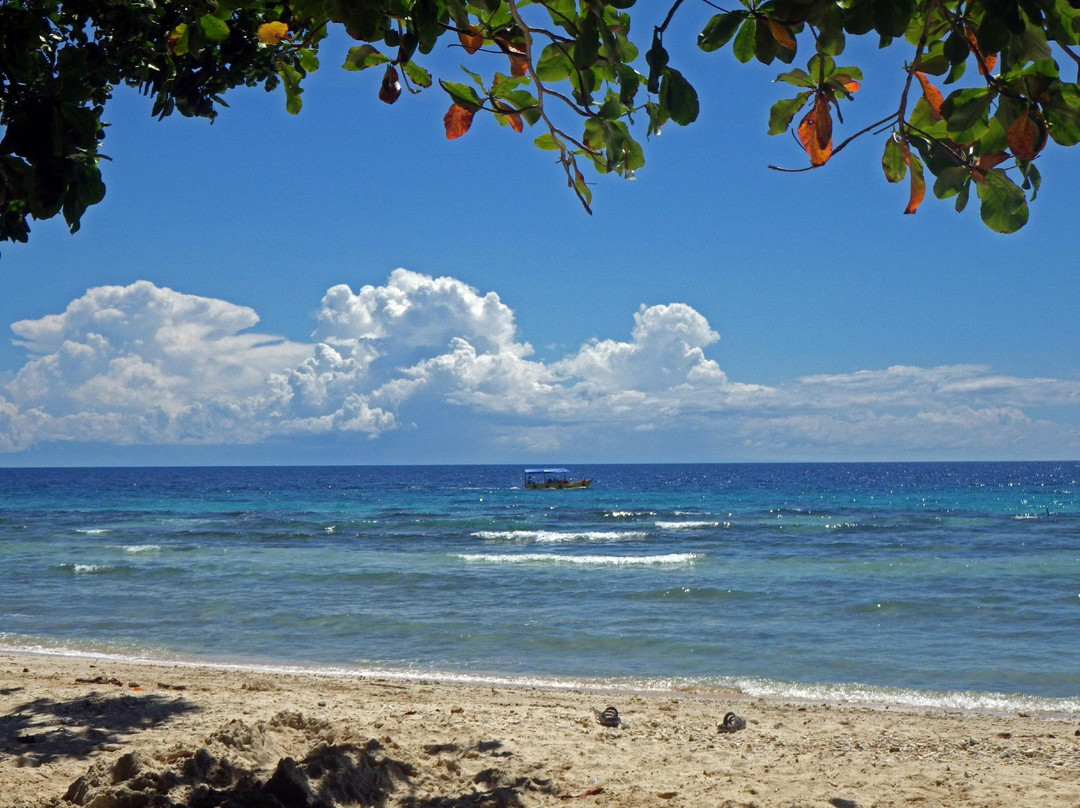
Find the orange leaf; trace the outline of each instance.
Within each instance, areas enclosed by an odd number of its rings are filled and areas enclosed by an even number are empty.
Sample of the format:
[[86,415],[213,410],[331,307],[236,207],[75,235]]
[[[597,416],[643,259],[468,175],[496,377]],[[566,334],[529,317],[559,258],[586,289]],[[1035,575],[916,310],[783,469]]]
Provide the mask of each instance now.
[[979,72],[986,78],[996,65],[997,61],[997,56],[992,54],[988,56],[984,56],[979,49],[975,35],[969,29],[967,32],[967,38],[971,52],[975,55]]
[[920,166],[919,170],[913,170],[909,171],[911,191],[908,204],[903,214],[914,214],[923,201],[925,194],[925,180]]
[[907,139],[902,139],[900,143],[900,152],[904,158],[904,162],[907,166],[907,173],[912,183],[912,192],[907,199],[907,205],[904,209],[904,214],[913,214],[918,210],[923,198],[927,196],[927,180],[922,175],[922,165],[917,158],[912,159],[912,150],[907,144]]
[[831,114],[829,114],[828,103],[823,96],[819,96],[813,108],[802,120],[797,128],[796,135],[810,158],[811,166],[821,166],[831,157],[832,148],[831,132],[832,128]]
[[941,108],[944,100],[942,94],[929,80],[925,74],[919,71],[915,71],[914,75],[921,84],[923,95],[929,105],[932,115],[935,120],[942,120]]
[[280,21],[273,21],[259,26],[257,30],[257,36],[261,43],[265,45],[277,45],[283,40],[288,38],[288,26],[284,23]]
[[861,87],[861,83],[855,80],[850,79],[841,83],[846,91],[850,93],[854,93],[858,91]]
[[1014,156],[1018,159],[1026,161],[1032,160],[1041,150],[1045,144],[1045,138],[1038,123],[1030,118],[1028,110],[1025,109],[1009,128],[1006,135],[1008,145]]
[[901,140],[901,151],[905,164],[909,166],[910,189],[909,202],[903,214],[915,214],[925,196],[925,180],[921,162],[912,158],[907,140]]
[[455,103],[450,108],[444,117],[444,123],[447,139],[457,139],[466,133],[471,126],[474,114],[474,111],[467,109]]
[[476,26],[470,26],[467,31],[459,31],[458,36],[463,48],[471,55],[481,48],[483,44],[483,37],[479,30]]
[[527,71],[527,62],[524,41],[513,37],[507,32],[501,31],[493,37],[496,44],[508,57],[510,61],[511,75],[515,77],[520,77],[525,75]]
[[519,133],[523,132],[523,121],[520,115],[514,107],[495,101],[496,110],[505,117],[506,121],[511,127],[515,131]]
[[779,44],[786,49],[791,50],[795,50],[797,46],[796,41],[790,29],[785,25],[771,18],[767,18],[768,25],[773,38]]

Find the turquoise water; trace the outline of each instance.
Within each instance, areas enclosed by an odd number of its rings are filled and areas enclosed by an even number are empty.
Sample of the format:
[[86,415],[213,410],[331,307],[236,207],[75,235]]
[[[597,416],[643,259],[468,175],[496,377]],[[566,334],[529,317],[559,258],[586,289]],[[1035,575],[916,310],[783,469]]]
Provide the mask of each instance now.
[[664,686],[736,686],[745,692],[972,706],[1080,709],[1080,466],[1074,463],[579,466],[573,470],[597,479],[587,491],[525,491],[517,467],[0,469],[0,643],[3,647],[439,675]]

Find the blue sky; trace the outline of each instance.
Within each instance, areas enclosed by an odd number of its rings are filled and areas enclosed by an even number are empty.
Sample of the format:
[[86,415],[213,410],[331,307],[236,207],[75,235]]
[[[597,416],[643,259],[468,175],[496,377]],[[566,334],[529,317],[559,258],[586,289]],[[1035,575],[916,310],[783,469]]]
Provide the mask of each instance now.
[[[789,136],[766,137],[768,106],[789,88],[772,82],[783,66],[737,65],[728,53],[695,53],[692,36],[706,18],[688,13],[664,40],[703,98],[700,120],[684,130],[672,124],[645,146],[647,163],[634,181],[599,178],[591,217],[582,212],[550,154],[531,147],[531,139],[480,117],[464,138],[446,141],[441,120],[449,101],[438,89],[385,106],[376,100],[377,76],[341,71],[346,42],[331,40],[322,51],[322,68],[307,81],[301,115],[288,116],[281,92],[237,91],[217,121],[149,118],[150,101],[124,90],[108,108],[106,200],[88,212],[74,237],[58,222],[35,222],[30,244],[0,247],[0,319],[11,337],[0,344],[0,465],[860,460],[1074,458],[1080,456],[1080,287],[1075,229],[1077,155],[1052,145],[1040,160],[1045,181],[1027,227],[1016,236],[995,235],[979,222],[976,200],[963,215],[929,197],[916,216],[902,216],[908,189],[886,185],[880,169],[881,139],[855,143],[822,170],[793,176],[767,170],[768,163],[800,167],[806,160]],[[901,87],[900,53],[886,60],[852,42],[844,61],[863,65],[867,80],[846,111],[846,133],[884,116]],[[461,50],[434,55],[453,80]]]

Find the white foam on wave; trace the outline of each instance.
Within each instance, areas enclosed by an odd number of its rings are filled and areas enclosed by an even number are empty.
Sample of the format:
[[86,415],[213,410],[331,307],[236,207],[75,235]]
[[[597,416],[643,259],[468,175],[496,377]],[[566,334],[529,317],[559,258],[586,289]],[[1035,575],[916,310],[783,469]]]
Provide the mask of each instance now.
[[74,532],[79,534],[88,535],[97,535],[109,533],[109,529],[101,528],[88,528],[86,529],[75,529]]
[[[707,528],[715,528],[721,526],[721,522],[715,521],[656,521],[656,527],[666,530],[691,530]],[[729,522],[724,524],[729,527]]]
[[861,705],[987,713],[1035,712],[1057,714],[1068,714],[1080,712],[1080,698],[1056,698],[992,692],[958,691],[937,691],[854,684],[840,684],[784,682],[765,679],[733,677],[727,684],[750,696],[771,699],[794,699],[811,702],[852,703]]
[[614,542],[647,539],[648,533],[641,531],[580,531],[568,532],[521,530],[512,530],[508,531],[479,531],[472,534],[474,538],[489,541],[548,544],[584,542]]
[[537,563],[592,566],[639,566],[690,564],[705,556],[694,553],[681,553],[658,555],[630,556],[596,555],[565,555],[541,553],[518,553],[514,554],[457,554],[453,557],[472,563]]
[[141,545],[130,545],[124,547],[124,552],[133,554],[140,553],[156,552],[162,549],[161,545],[149,544],[145,544]]
[[109,572],[118,568],[113,565],[83,564],[66,564],[61,566],[72,568],[75,574],[89,574]]
[[605,515],[612,518],[624,518],[657,516],[656,511],[640,511],[621,510],[617,511],[611,511]]

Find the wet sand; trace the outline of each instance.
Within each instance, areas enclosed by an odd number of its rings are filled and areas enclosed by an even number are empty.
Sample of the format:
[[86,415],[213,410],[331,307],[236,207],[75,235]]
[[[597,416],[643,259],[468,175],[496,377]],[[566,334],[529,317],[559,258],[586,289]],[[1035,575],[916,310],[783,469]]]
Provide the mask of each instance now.
[[[893,806],[1080,807],[1080,716],[999,715],[754,700],[723,692],[626,693],[498,685],[466,685],[5,653],[0,653],[0,807],[75,805],[105,808],[177,806],[387,806],[391,808],[467,808],[474,806],[655,806],[889,808]],[[717,730],[728,710],[745,719],[746,727],[732,733]],[[602,726],[597,713],[610,705],[618,710],[620,726]]]

